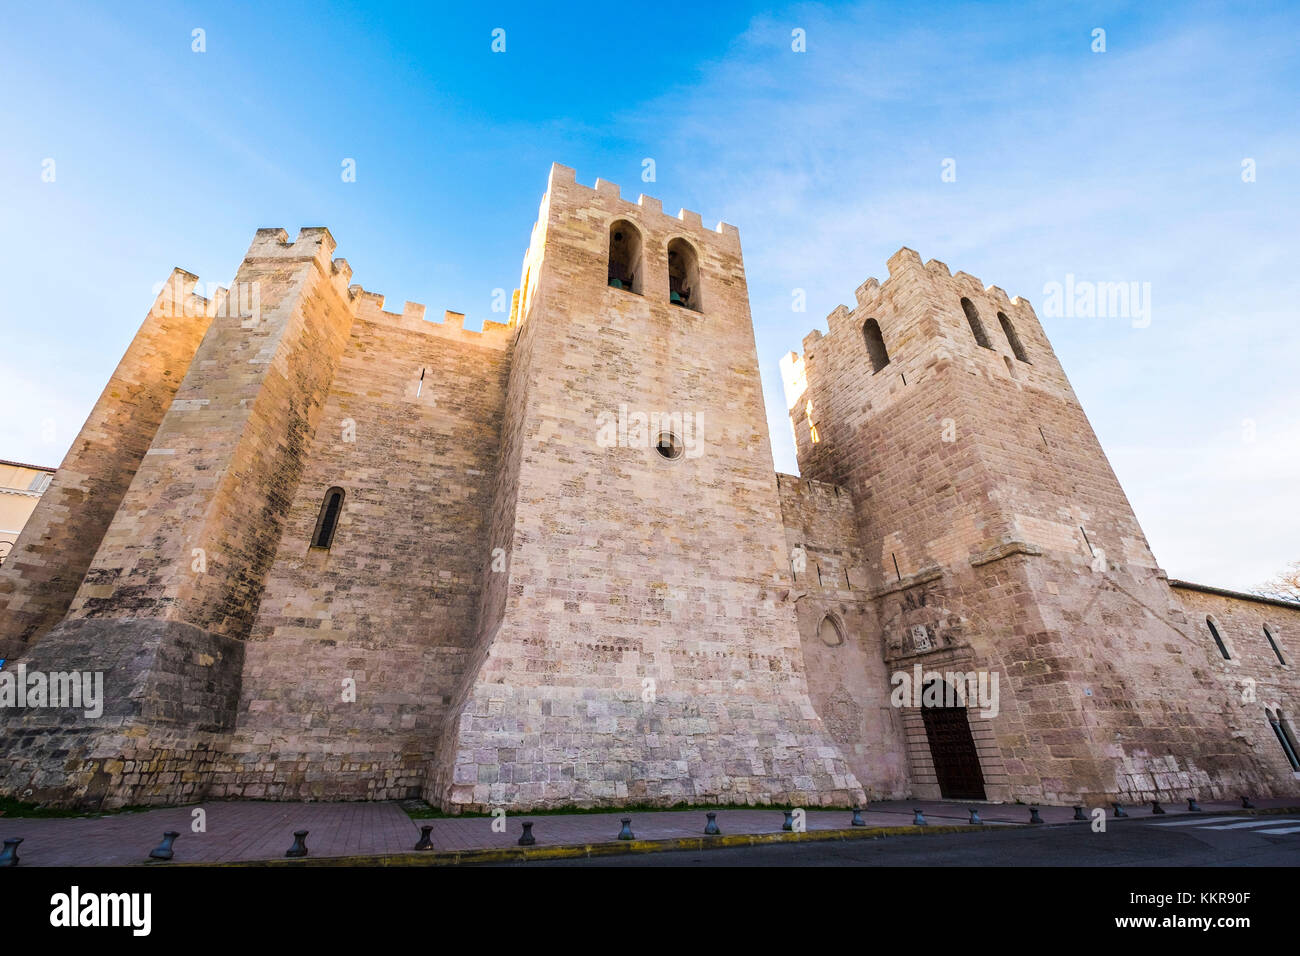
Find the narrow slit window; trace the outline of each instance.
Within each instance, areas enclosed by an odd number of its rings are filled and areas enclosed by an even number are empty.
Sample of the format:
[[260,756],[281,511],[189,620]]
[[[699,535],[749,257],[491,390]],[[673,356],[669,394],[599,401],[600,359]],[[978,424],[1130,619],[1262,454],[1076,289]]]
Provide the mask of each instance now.
[[1030,364],[1026,351],[1010,319],[1003,312],[998,312],[997,315],[1007,341],[1018,361]]
[[[1279,709],[1276,715],[1280,731],[1290,747],[1291,752],[1300,759],[1300,744],[1297,740],[1294,726],[1291,720],[1287,714]],[[1300,770],[1300,766],[1294,769]]]
[[312,542],[312,547],[326,549],[330,549],[337,526],[344,498],[344,492],[342,488],[335,487],[330,489],[326,494],[321,508]]
[[960,303],[977,344],[984,348],[993,349],[978,312],[972,302],[967,298],[960,299]]
[[875,319],[868,319],[863,328],[863,334],[873,370],[873,374],[878,372],[890,363],[890,358],[884,342],[881,330],[878,323]]
[[1207,617],[1206,622],[1212,636],[1222,656],[1226,660],[1230,660],[1231,657],[1225,644],[1214,621],[1211,617]]
[[1279,663],[1283,665],[1287,663],[1272,633],[1267,625],[1263,625],[1263,632],[1266,639]]
[[1278,718],[1268,713],[1268,720],[1288,760],[1293,771],[1300,771],[1300,757],[1298,757],[1290,739]]

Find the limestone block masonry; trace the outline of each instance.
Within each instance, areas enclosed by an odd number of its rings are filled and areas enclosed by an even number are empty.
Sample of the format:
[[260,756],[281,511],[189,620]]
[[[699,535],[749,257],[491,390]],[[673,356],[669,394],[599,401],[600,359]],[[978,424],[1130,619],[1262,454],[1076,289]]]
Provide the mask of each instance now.
[[[554,165],[506,322],[468,331],[459,312],[431,322],[417,303],[396,311],[356,284],[327,229],[259,229],[230,287],[207,301],[193,295],[196,276],[172,273],[0,572],[0,794],[28,801],[92,808],[226,798],[351,800],[423,797],[450,811],[691,803],[831,807],[912,795],[1051,802],[1294,795],[1300,606],[1166,580],[1029,303],[900,249],[883,284],[872,278],[782,365],[802,477],[774,473],[739,234],[598,180],[592,189]],[[897,690],[914,675],[937,689],[981,676],[997,693],[934,706]],[[71,673],[103,674],[103,707],[63,706],[51,697]],[[45,697],[16,699],[17,677],[44,681]]]

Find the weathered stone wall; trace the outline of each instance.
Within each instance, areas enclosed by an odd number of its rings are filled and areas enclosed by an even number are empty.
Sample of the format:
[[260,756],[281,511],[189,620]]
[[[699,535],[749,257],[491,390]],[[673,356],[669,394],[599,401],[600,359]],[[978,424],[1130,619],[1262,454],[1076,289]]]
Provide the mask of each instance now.
[[172,400],[216,311],[224,308],[224,297],[218,294],[211,303],[193,294],[198,278],[177,268],[164,286],[65,457],[0,572],[0,658],[15,659],[63,618]]
[[[357,297],[358,314],[308,455],[247,648],[237,730],[212,784],[213,797],[391,799],[419,793],[476,633],[481,583],[490,561],[487,521],[509,362],[510,328],[489,322],[481,334],[462,329],[463,316],[449,312],[441,324],[423,320],[423,307],[408,305],[403,316],[382,312],[382,298],[364,292]],[[309,547],[326,492],[335,486],[346,494],[330,549]],[[345,679],[354,682],[355,694],[345,701]]]
[[[1228,747],[1249,753],[1252,764],[1262,769],[1259,794],[1271,781],[1295,779],[1294,788],[1282,792],[1300,793],[1300,776],[1292,768],[1268,720],[1269,712],[1278,717],[1288,730],[1297,755],[1300,750],[1300,680],[1294,658],[1300,645],[1300,608],[1176,582],[1171,592],[1183,611],[1179,624],[1200,679],[1218,685],[1217,702],[1221,705],[1211,716],[1226,725]],[[1211,618],[1230,656],[1226,661],[1212,638],[1207,620]],[[1264,633],[1266,627],[1282,658],[1275,653]]]
[[802,650],[807,667],[809,691],[815,710],[870,799],[893,799],[907,797],[911,791],[900,712],[890,706],[890,684],[873,603],[867,590],[851,495],[837,486],[778,473],[781,511],[794,586],[790,600],[796,607]]
[[452,784],[461,718],[505,613],[510,590],[509,560],[517,540],[516,512],[520,494],[520,472],[527,441],[525,410],[532,376],[534,344],[539,323],[531,322],[530,317],[543,311],[544,294],[540,285],[541,265],[546,254],[545,227],[549,217],[550,191],[543,197],[522,270],[521,283],[512,303],[511,358],[499,430],[498,456],[492,475],[485,543],[487,550],[482,567],[482,586],[476,630],[461,676],[451,697],[437,745],[437,757],[427,770],[423,795],[429,802],[441,805]]
[[[260,230],[236,276],[237,287],[257,290],[245,315],[242,300],[212,321],[104,537],[64,621],[47,634],[30,660],[53,667],[90,645],[103,662],[132,661],[106,674],[105,689],[110,698],[136,700],[131,713],[26,737],[25,759],[3,767],[3,789],[21,794],[62,769],[76,782],[63,793],[65,802],[168,802],[206,787],[207,780],[178,775],[165,757],[151,757],[142,739],[161,738],[158,746],[169,752],[191,750],[187,736],[231,727],[242,653],[306,451],[352,321],[347,263],[329,259],[335,244],[325,229],[303,230],[292,245],[283,230]],[[129,739],[133,766],[153,767],[136,785],[128,781],[123,749]],[[7,715],[6,722],[28,722],[29,714]]]
[[[544,244],[536,290],[521,334],[533,337],[515,353],[513,376],[526,383],[522,409],[509,408],[506,428],[519,475],[505,612],[458,715],[450,784],[436,798],[453,807],[589,805],[627,802],[845,803],[862,795],[809,701],[794,609],[778,599],[790,582],[738,239],[735,229],[704,230],[697,214],[665,217],[656,201],[623,202],[613,184],[579,187],[569,169],[554,167],[536,243]],[[629,413],[676,412],[701,416],[703,453],[666,461],[651,447],[601,447],[597,433],[600,413],[617,414],[623,404]],[[645,256],[642,295],[607,285],[607,254],[611,223],[625,218],[640,231]],[[703,312],[669,305],[668,242],[687,238],[699,255]]]

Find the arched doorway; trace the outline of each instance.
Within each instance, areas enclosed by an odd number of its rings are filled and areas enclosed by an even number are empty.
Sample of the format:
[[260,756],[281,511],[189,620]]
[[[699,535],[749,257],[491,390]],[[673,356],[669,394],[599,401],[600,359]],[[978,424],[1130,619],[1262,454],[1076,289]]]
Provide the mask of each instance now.
[[[925,706],[921,708],[928,744],[942,798],[986,800],[983,777],[978,756],[970,729],[966,708],[962,706]],[[949,684],[932,681],[925,686],[923,701],[940,701],[944,704],[957,701]]]

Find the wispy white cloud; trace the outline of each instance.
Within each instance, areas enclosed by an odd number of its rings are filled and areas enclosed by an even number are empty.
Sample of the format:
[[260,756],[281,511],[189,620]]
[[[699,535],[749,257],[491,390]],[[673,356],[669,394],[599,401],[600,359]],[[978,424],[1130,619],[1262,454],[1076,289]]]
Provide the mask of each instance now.
[[[1294,305],[1300,298],[1295,212],[1300,205],[1300,138],[1291,113],[1298,81],[1292,45],[1300,17],[1284,9],[1231,18],[1206,10],[1128,20],[1122,12],[1089,13],[1110,27],[1105,55],[1087,49],[1092,24],[1056,4],[1007,12],[960,6],[951,15],[904,20],[867,5],[847,10],[805,6],[759,18],[693,82],[627,113],[625,137],[654,143],[672,184],[709,199],[700,212],[738,224],[744,246],[776,463],[784,472],[796,469],[776,362],[869,275],[883,276],[885,258],[903,244],[1041,304],[1043,284],[1066,276],[1152,283],[1152,327],[1138,330],[1124,320],[1044,320],[1048,331],[1161,559],[1176,576],[1247,588],[1300,555],[1300,515],[1293,503],[1300,476],[1300,379],[1292,371],[1300,340]],[[1245,448],[1236,433],[1247,416],[1259,421],[1258,441]],[[807,29],[808,54],[789,51],[790,28]],[[1258,182],[1242,183],[1239,163],[1248,156],[1258,164]],[[807,289],[809,312],[791,313],[791,289]],[[957,183],[940,182],[940,162],[957,159]]]

